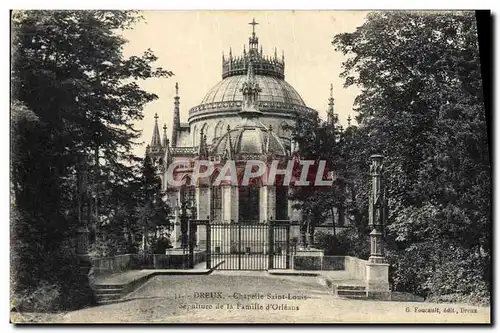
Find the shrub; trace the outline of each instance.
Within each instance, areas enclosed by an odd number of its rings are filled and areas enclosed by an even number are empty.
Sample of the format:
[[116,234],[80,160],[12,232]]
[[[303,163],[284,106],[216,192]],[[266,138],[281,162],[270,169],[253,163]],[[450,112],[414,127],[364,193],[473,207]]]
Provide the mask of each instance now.
[[27,289],[22,292],[12,294],[11,307],[20,312],[48,312],[57,310],[56,304],[58,303],[60,295],[60,289],[57,285],[48,283],[47,281],[41,281],[38,287]]
[[320,249],[324,249],[325,255],[347,255],[350,249],[350,245],[347,239],[340,235],[334,235],[326,233],[320,232],[315,233],[315,242],[314,246]]
[[489,286],[484,276],[484,260],[478,252],[471,249],[464,248],[456,244],[442,243],[438,245],[430,242],[412,244],[404,250],[393,250],[388,252],[388,259],[391,265],[391,284],[394,290],[412,292],[434,302],[443,302],[466,303],[484,305],[489,304],[490,300]]
[[167,249],[172,248],[172,246],[169,239],[165,238],[159,238],[153,242],[152,247],[153,254],[165,254]]
[[34,285],[28,286],[24,286],[16,284],[13,286],[11,304],[12,309],[21,312],[53,312],[77,309],[94,303],[93,292],[89,284],[88,277],[80,270],[80,266],[77,259],[73,260],[68,260],[64,258],[58,258],[58,261],[60,270],[56,272],[51,276],[46,276],[51,280],[40,280]]
[[13,263],[11,279],[11,307],[15,310],[25,312],[52,312],[68,310],[74,310],[93,303],[93,292],[90,286],[87,274],[81,267],[80,259],[74,254],[70,242],[64,242],[54,251],[39,254],[36,263],[30,260],[28,266],[25,258],[17,256]]

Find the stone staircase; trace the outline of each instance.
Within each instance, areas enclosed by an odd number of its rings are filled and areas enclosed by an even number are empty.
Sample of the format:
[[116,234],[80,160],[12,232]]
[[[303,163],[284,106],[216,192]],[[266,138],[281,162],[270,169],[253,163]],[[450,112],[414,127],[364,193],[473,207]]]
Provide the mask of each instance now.
[[210,269],[206,269],[204,265],[198,265],[193,269],[188,269],[184,270],[180,269],[149,269],[125,271],[106,276],[101,276],[96,279],[93,287],[95,299],[98,304],[107,304],[121,301],[126,298],[126,296],[136,290],[154,276],[163,275],[207,275],[212,273],[222,262],[219,262]]
[[339,285],[335,285],[335,294],[336,296],[341,298],[358,299],[367,299],[368,297],[367,293],[366,286],[362,285],[345,285],[341,284]]
[[341,279],[345,276],[338,274],[343,272],[341,271],[339,272],[335,272],[335,274],[327,273],[320,277],[320,283],[330,289],[332,293],[335,297],[351,299],[368,299],[368,294],[367,289],[365,284],[363,280]]
[[94,288],[95,301],[99,304],[106,304],[115,302],[119,300],[124,296],[125,292],[125,285],[96,285]]

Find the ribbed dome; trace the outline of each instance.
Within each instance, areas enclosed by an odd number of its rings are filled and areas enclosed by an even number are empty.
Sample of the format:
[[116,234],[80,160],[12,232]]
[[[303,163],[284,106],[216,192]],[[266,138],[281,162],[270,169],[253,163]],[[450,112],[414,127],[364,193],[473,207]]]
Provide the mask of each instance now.
[[[259,100],[260,104],[271,103],[282,103],[299,106],[305,106],[305,103],[295,89],[285,81],[275,77],[259,75],[255,75],[255,79],[262,90],[259,94]],[[200,105],[221,102],[240,102],[244,99],[240,90],[246,78],[246,75],[229,76],[216,84],[206,95],[203,99]]]
[[255,155],[272,154],[276,156],[286,156],[287,154],[285,149],[281,141],[276,134],[259,122],[249,119],[245,119],[243,124],[229,131],[219,139],[212,151],[212,155],[225,156],[229,158],[230,156],[243,157],[250,155]]

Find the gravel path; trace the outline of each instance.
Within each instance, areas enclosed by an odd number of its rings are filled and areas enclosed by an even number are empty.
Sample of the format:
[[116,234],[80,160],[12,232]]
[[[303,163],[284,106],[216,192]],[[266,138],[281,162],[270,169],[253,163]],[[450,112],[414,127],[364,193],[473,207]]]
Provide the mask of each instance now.
[[[291,277],[271,276],[263,272],[227,272],[217,271],[207,276],[158,276],[153,278],[140,288],[131,294],[122,302],[74,311],[63,316],[59,322],[76,323],[237,323],[271,322],[275,323],[372,322],[489,322],[489,308],[483,308],[459,305],[403,302],[385,302],[337,299],[332,296],[325,287],[319,284],[319,280],[314,277]],[[445,313],[446,309],[451,312]]]

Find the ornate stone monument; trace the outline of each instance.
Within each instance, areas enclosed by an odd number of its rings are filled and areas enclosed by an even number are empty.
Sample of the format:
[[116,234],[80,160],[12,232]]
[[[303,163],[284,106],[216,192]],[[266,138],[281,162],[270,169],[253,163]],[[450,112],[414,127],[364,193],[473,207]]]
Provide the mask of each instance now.
[[370,167],[370,172],[372,180],[372,190],[369,202],[369,224],[372,229],[370,234],[371,252],[366,270],[366,276],[368,296],[374,298],[388,300],[390,299],[389,279],[388,275],[389,269],[389,265],[386,261],[384,249],[384,239],[383,234],[385,222],[385,206],[384,187],[382,175],[383,171],[383,155],[371,155],[372,163]]

